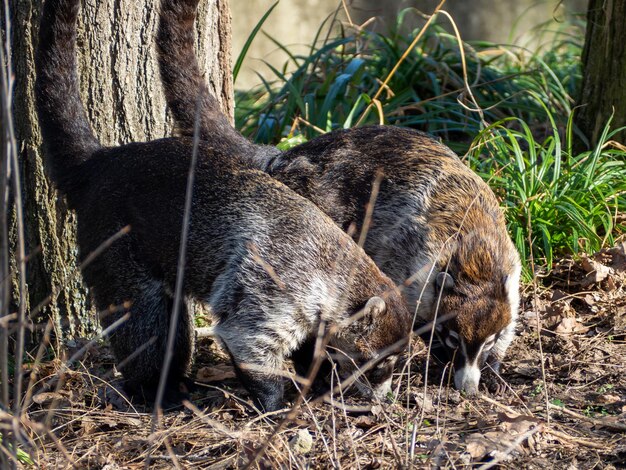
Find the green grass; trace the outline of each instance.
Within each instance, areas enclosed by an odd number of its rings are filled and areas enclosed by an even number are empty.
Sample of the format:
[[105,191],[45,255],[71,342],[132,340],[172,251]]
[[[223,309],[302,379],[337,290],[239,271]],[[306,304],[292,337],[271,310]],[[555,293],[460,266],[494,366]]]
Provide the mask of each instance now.
[[568,254],[593,253],[614,242],[626,227],[616,221],[618,214],[626,213],[626,152],[612,147],[610,140],[617,131],[610,131],[609,122],[605,127],[600,141],[594,149],[580,153],[573,153],[573,127],[571,115],[564,129],[559,130],[550,112],[546,111],[552,129],[544,139],[538,140],[525,122],[517,118],[507,118],[492,125],[479,134],[467,156],[471,167],[485,179],[501,200],[504,207],[510,233],[519,251],[524,264],[525,277],[528,279],[533,271],[530,260],[535,264],[535,271],[542,268],[551,269],[556,257]]
[[[260,143],[277,143],[294,128],[308,140],[323,131],[352,126],[357,122],[384,80],[420,31],[405,32],[413,10],[406,10],[399,15],[396,26],[386,34],[364,31],[351,36],[340,34],[317,46],[311,46],[309,56],[295,56],[284,45],[276,44],[291,58],[280,70],[268,65],[268,75],[261,77],[263,85],[254,90],[237,93],[236,123],[242,132]],[[572,95],[580,80],[580,26],[570,25],[557,34],[556,38],[532,54],[520,48],[504,47],[483,41],[463,44],[468,78],[473,93],[484,112],[484,119],[490,123],[513,115],[531,124],[545,121],[544,104],[556,114],[565,116],[571,111]],[[445,31],[442,25],[434,24],[429,28],[404,60],[381,94],[380,105],[381,112],[370,112],[359,124],[386,123],[417,128],[439,136],[456,151],[464,153],[475,136],[484,127],[478,114],[462,107],[457,100],[464,88],[461,50],[456,38]],[[294,70],[289,75],[284,70]]]
[[[420,31],[405,32],[411,9],[399,14],[396,26],[386,34],[363,31],[351,36],[342,33],[310,48],[308,56],[297,56],[278,43],[290,59],[280,70],[268,65],[268,77],[260,77],[263,84],[254,90],[237,93],[236,124],[243,133],[258,142],[276,144],[285,149],[334,129],[382,122],[424,130],[439,137],[460,155],[465,155],[471,167],[489,183],[505,208],[509,229],[524,262],[524,274],[527,280],[533,271],[549,270],[558,256],[594,252],[612,243],[625,229],[616,222],[618,214],[626,212],[626,153],[609,144],[612,134],[608,122],[598,147],[582,153],[574,153],[573,103],[581,80],[580,61],[584,24],[565,23],[532,53],[520,47],[506,47],[482,41],[461,44],[438,23],[428,28],[401,62],[403,55]],[[471,91],[482,112],[477,113],[465,90],[463,61]],[[400,65],[376,100],[376,93],[399,61]],[[536,31],[540,41],[547,36],[545,27]]]
[[[29,454],[24,451],[23,449],[19,448],[18,448],[16,452],[16,457],[18,461],[22,464],[26,466],[33,466],[34,462]],[[8,444],[8,449],[9,453],[12,449],[12,448],[11,444]],[[2,445],[2,434],[0,434],[0,445]]]

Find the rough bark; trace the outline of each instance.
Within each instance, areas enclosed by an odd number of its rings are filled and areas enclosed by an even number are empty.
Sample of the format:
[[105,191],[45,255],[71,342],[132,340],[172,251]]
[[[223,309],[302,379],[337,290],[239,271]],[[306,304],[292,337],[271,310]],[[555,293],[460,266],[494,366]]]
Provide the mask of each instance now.
[[[586,37],[582,56],[583,68],[583,82],[578,102],[581,106],[577,112],[576,124],[592,145],[596,144],[609,118],[613,114],[612,128],[626,126],[626,55],[626,0],[589,0]],[[626,142],[626,132],[622,131],[614,138],[622,143]]]
[[[41,139],[34,107],[33,88],[35,77],[33,60],[42,1],[10,0],[13,57],[15,78],[14,103],[15,124],[21,160],[27,248],[29,254],[41,249],[28,263],[29,312],[52,292],[59,292],[43,311],[43,316],[52,315],[57,325],[57,333],[84,334],[95,327],[86,289],[79,274],[76,260],[75,221],[44,175],[42,162]],[[153,43],[158,17],[158,2],[151,0],[101,0],[94,2],[84,2],[80,20],[78,42],[82,97],[95,133],[105,145],[153,139],[171,134],[171,125],[166,117],[166,107],[161,88]],[[200,62],[211,88],[228,114],[233,116],[233,93],[230,69],[230,16],[227,0],[202,1],[198,18],[198,45]]]

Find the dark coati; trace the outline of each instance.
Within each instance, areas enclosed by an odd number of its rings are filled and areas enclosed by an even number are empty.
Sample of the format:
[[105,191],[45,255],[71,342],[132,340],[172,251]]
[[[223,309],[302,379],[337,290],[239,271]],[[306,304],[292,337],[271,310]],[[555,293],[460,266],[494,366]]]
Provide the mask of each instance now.
[[[391,375],[389,360],[379,356],[380,351],[409,336],[412,319],[394,285],[362,250],[313,204],[262,172],[246,168],[238,158],[240,145],[227,140],[200,141],[191,212],[184,287],[184,295],[207,302],[218,320],[215,331],[229,352],[241,381],[265,411],[280,408],[284,385],[278,372],[285,358],[296,354],[316,334],[321,320],[338,330],[328,344],[346,354],[339,367],[348,373],[366,361],[381,359],[381,365],[366,374],[374,391],[385,392]],[[151,398],[156,390],[166,346],[182,224],[185,193],[193,141],[185,136],[107,148],[101,146],[92,132],[79,96],[75,57],[76,25],[80,0],[47,0],[44,5],[36,63],[37,70],[36,99],[50,176],[77,215],[79,247],[82,259],[123,227],[130,226],[129,234],[118,239],[82,271],[100,310],[129,301],[129,319],[110,335],[111,344],[129,390]],[[188,373],[193,354],[193,321],[186,308],[176,329],[176,344],[165,398],[170,403],[181,399],[178,386]],[[124,311],[101,318],[104,327],[119,319]],[[358,312],[358,319],[348,320]]]
[[[359,237],[374,182],[380,172],[382,177],[364,247],[380,268],[397,283],[404,284],[403,295],[409,309],[416,312],[419,320],[426,321],[437,315],[452,313],[457,316],[441,325],[437,332],[442,345],[455,357],[455,385],[469,393],[477,392],[482,367],[487,359],[496,370],[514,335],[519,298],[520,261],[515,248],[507,234],[504,218],[494,194],[484,182],[461,162],[451,150],[427,134],[391,126],[377,126],[333,131],[283,153],[272,147],[254,145],[238,133],[221,113],[217,102],[208,92],[198,67],[194,51],[193,25],[198,0],[163,0],[157,44],[161,73],[167,100],[182,135],[191,135],[194,124],[195,96],[203,89],[200,127],[202,137],[206,142],[227,141],[237,148],[253,168],[259,168],[313,202],[345,230],[356,225],[355,238]],[[440,289],[443,297],[437,301]]]

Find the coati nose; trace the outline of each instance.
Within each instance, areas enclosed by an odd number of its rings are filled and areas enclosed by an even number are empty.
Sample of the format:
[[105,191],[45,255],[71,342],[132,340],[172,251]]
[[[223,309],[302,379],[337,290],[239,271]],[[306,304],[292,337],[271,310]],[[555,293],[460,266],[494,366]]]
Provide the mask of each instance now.
[[454,378],[455,386],[458,390],[463,391],[469,396],[473,396],[477,394],[481,373],[479,368],[474,365],[467,365],[456,371]]

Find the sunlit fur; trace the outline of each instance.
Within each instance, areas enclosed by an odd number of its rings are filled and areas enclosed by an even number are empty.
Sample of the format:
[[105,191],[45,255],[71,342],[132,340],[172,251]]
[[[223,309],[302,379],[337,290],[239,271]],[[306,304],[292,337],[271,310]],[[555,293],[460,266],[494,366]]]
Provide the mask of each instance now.
[[[215,331],[230,354],[239,377],[262,409],[274,410],[282,406],[283,384],[280,374],[284,359],[294,355],[315,334],[322,319],[334,331],[329,345],[338,346],[359,366],[409,335],[412,320],[397,289],[368,256],[317,207],[265,173],[247,167],[239,145],[226,139],[199,143],[189,230],[183,295],[207,303],[217,320]],[[129,312],[129,317],[109,338],[129,391],[150,399],[154,396],[165,356],[177,269],[187,181],[194,142],[187,136],[106,148],[100,146],[89,125],[79,95],[75,58],[76,24],[80,0],[47,0],[44,5],[36,63],[37,70],[36,97],[49,174],[77,214],[79,255],[83,260],[123,227],[130,226],[130,233],[117,239],[82,270],[85,280],[91,289],[99,311],[114,305],[131,305],[126,309],[100,318],[105,328]],[[181,401],[179,385],[188,376],[194,352],[193,317],[183,304],[175,342],[166,395],[167,401]]]
[[[512,338],[519,299],[518,290],[520,264],[518,255],[507,233],[502,212],[495,196],[486,183],[469,169],[452,151],[431,136],[417,131],[390,126],[372,126],[331,132],[284,152],[271,147],[255,145],[242,137],[235,129],[228,125],[215,100],[207,90],[197,65],[193,47],[192,25],[198,0],[163,0],[159,34],[157,40],[159,59],[167,100],[182,135],[190,135],[193,129],[198,92],[202,90],[199,127],[202,138],[208,141],[217,139],[230,141],[244,149],[250,166],[264,171],[313,202],[326,213],[345,231],[355,228],[354,236],[357,240],[365,226],[369,229],[364,248],[382,270],[403,288],[404,301],[420,322],[435,319],[438,294],[435,283],[437,273],[447,269],[454,280],[454,287],[443,292],[439,316],[444,312],[459,315],[446,326],[460,334],[472,347],[499,328],[503,333],[492,354],[497,361],[501,360]],[[378,178],[380,185],[371,220],[364,220],[373,184]]]

